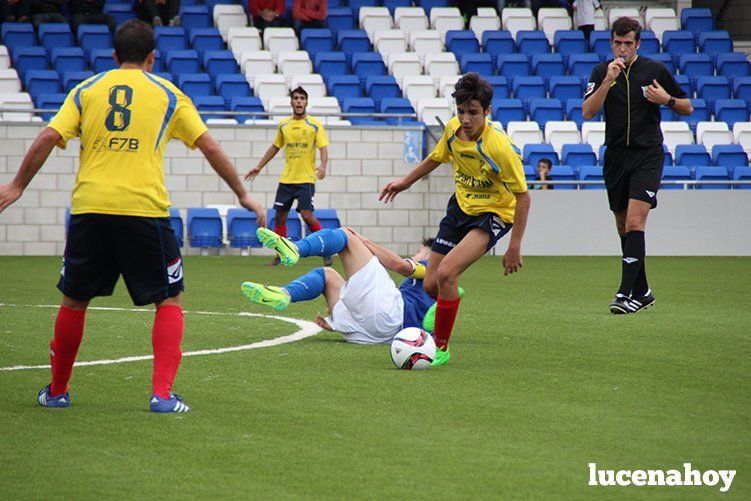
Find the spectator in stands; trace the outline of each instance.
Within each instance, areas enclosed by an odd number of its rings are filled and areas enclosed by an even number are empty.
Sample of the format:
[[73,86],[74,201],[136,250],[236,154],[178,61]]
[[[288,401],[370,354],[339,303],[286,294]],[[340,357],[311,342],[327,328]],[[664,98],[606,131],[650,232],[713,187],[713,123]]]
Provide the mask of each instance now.
[[477,14],[477,7],[488,7],[495,8],[498,4],[497,0],[453,0],[453,5],[457,7],[465,18],[467,23],[469,23],[470,19]]
[[0,0],[0,22],[30,22],[30,12],[31,0]]
[[38,29],[40,24],[47,23],[68,23],[67,19],[62,13],[62,7],[65,0],[31,0],[31,8],[32,22],[36,29]]
[[84,24],[104,24],[108,26],[110,31],[114,33],[117,25],[116,19],[111,15],[103,13],[104,0],[69,0],[68,5],[71,15],[71,25],[73,33],[77,35],[79,25]]
[[293,26],[299,37],[302,30],[308,28],[327,28],[326,15],[327,17],[327,4],[326,0],[293,0],[293,11],[292,15],[293,21]]
[[590,34],[594,29],[595,21],[595,11],[602,8],[599,0],[574,0],[572,5],[574,12],[574,23],[583,33],[587,42],[589,42]]
[[173,26],[181,26],[181,20],[179,15],[180,7],[180,0],[138,0],[136,7],[136,11],[140,19],[152,24],[154,27],[166,25]]
[[284,0],[249,0],[249,10],[253,20],[253,25],[258,28],[261,33],[267,27],[283,27],[285,23],[283,16],[286,7]]
[[[549,175],[552,167],[552,163],[550,159],[546,158],[541,158],[538,162],[537,169],[538,175],[538,180],[543,181],[549,180]],[[542,190],[548,190],[553,189],[553,185],[543,184],[538,184],[535,188]]]

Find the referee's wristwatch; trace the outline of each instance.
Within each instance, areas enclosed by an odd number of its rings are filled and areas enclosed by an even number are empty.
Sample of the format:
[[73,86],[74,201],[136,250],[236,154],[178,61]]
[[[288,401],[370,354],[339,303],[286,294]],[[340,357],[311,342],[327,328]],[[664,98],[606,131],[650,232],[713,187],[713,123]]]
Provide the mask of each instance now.
[[675,98],[671,97],[667,103],[667,107],[670,109],[673,109],[676,103],[676,102]]

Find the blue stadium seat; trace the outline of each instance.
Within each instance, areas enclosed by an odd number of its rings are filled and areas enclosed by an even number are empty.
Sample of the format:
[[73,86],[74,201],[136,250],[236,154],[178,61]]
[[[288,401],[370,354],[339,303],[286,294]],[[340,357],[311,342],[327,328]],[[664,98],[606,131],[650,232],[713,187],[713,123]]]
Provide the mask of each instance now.
[[180,15],[182,23],[182,27],[186,30],[190,31],[191,30],[212,27],[212,20],[211,15],[205,5],[185,5],[184,1],[183,4],[180,8]]
[[327,86],[328,94],[338,99],[340,103],[346,98],[353,98],[362,97],[362,91],[360,86],[360,82],[358,77],[354,75],[344,74],[339,75],[333,75],[328,79]]
[[168,52],[167,52],[165,60],[167,71],[173,75],[176,79],[180,74],[187,73],[197,73],[201,71],[201,67],[199,62],[197,50],[173,50]]
[[572,54],[588,53],[588,45],[582,31],[578,30],[557,30],[554,35],[554,44],[555,52],[563,55],[564,65],[567,65],[569,56]]
[[661,121],[678,121],[677,114],[671,109],[663,105],[660,105]]
[[58,73],[52,70],[30,70],[25,73],[24,80],[24,87],[29,94],[33,97],[43,94],[53,94],[62,92],[61,84]]
[[[577,178],[576,174],[571,166],[567,165],[556,165],[554,164],[551,169],[549,175],[549,179],[553,181],[575,181]],[[578,187],[573,183],[571,184],[565,184],[555,185],[553,189],[560,190],[574,190]]]
[[562,163],[573,167],[577,167],[589,165],[597,165],[597,160],[596,156],[590,144],[565,144],[562,148],[561,157]]
[[359,19],[359,11],[361,7],[367,7],[378,6],[379,2],[376,0],[347,0],[347,5],[352,9],[355,19]]
[[330,52],[334,50],[334,38],[331,30],[327,29],[303,29],[301,33],[301,45],[303,50],[307,51],[312,58],[317,52]]
[[412,0],[382,0],[381,6],[388,8],[391,15],[394,16],[395,9],[398,7],[412,7]]
[[222,220],[219,213],[218,209],[212,208],[189,208],[187,214],[189,243],[191,247],[210,247],[219,248],[223,246],[222,238],[223,228]]
[[545,158],[549,159],[553,165],[559,165],[560,161],[558,155],[551,144],[526,144],[523,148],[523,163],[536,167],[541,158]]
[[675,74],[677,65],[673,58],[672,54],[666,53],[661,53],[657,54],[650,54],[649,58],[663,63],[671,74]]
[[112,48],[106,49],[91,49],[90,66],[94,73],[98,73],[118,68],[113,57]]
[[557,99],[564,103],[571,99],[582,98],[581,83],[579,78],[575,76],[551,76],[549,83],[549,87],[550,97]]
[[328,27],[336,37],[338,31],[354,29],[356,24],[351,9],[347,7],[345,8],[329,8],[327,12],[327,21]]
[[183,220],[178,209],[173,207],[169,208],[170,215],[170,219],[171,225],[175,235],[177,241],[178,247],[182,248],[184,244],[184,227]]
[[258,229],[256,213],[243,208],[232,208],[227,211],[226,219],[227,223],[227,236],[231,247],[235,248],[254,247],[262,247],[261,242],[257,239],[256,230]]
[[366,90],[366,96],[371,98],[374,102],[377,109],[378,108],[382,99],[387,98],[398,98],[402,97],[401,90],[397,83],[396,79],[390,75],[372,75],[366,77],[366,82],[365,86]]
[[88,65],[84,56],[84,51],[79,47],[61,47],[52,49],[50,58],[52,66],[52,68],[62,75],[64,73],[68,71],[84,71],[88,69]]
[[725,145],[714,145],[712,148],[712,164],[715,166],[723,166],[730,169],[736,166],[748,166],[749,162],[748,155],[740,144],[727,144]]
[[475,72],[484,77],[494,76],[495,66],[491,55],[484,53],[466,53],[461,55],[460,62],[461,72],[464,73]]
[[516,52],[516,44],[509,31],[505,30],[485,30],[482,35],[482,40],[483,52],[491,55],[494,59],[500,54],[510,54]]
[[691,81],[687,75],[673,75],[680,88],[686,93],[686,97],[690,98],[694,98],[694,88]]
[[[580,129],[584,121],[582,113],[582,108],[583,98],[570,98],[565,103],[566,120],[572,121],[576,123],[578,128]],[[591,120],[596,121],[601,121],[602,117],[602,110]]]
[[536,98],[530,100],[530,119],[537,122],[540,126],[540,129],[544,130],[545,124],[549,121],[562,121],[564,118],[564,114],[561,102],[557,99]]
[[507,127],[509,121],[526,121],[527,115],[521,100],[517,99],[496,99],[494,98],[491,103],[492,114],[493,120],[501,122],[504,128]]
[[[408,99],[404,98],[383,98],[380,103],[380,113],[411,114],[415,113],[414,108]],[[401,122],[412,120],[409,118],[400,118],[394,117],[385,119],[386,123],[390,125],[395,125]]]
[[216,93],[224,99],[227,106],[229,106],[233,98],[238,97],[247,97],[252,95],[251,88],[244,74],[236,73],[230,73],[228,74],[219,74],[216,78],[215,85]]
[[746,102],[740,99],[720,99],[715,102],[715,121],[725,121],[731,130],[736,122],[749,122],[749,110]]
[[697,123],[701,121],[711,121],[711,115],[705,101],[702,99],[691,99],[691,101],[694,111],[690,116],[676,114],[679,121],[684,121],[688,123],[692,131],[695,132]]
[[44,48],[36,46],[34,47],[20,47],[13,50],[12,54],[13,66],[17,71],[22,79],[27,71],[34,70],[45,70],[49,68],[47,54]]
[[346,56],[343,52],[318,52],[314,58],[314,67],[316,72],[322,75],[325,82],[328,82],[331,77],[335,75],[349,75],[349,69]]
[[733,43],[727,31],[723,30],[716,30],[714,31],[698,32],[698,38],[699,48],[700,52],[708,54],[714,58],[719,53],[730,53],[734,51]]
[[583,78],[588,80],[591,75],[593,70],[600,62],[599,57],[595,54],[573,54],[569,56],[568,63],[568,71],[570,75],[576,76],[581,79]]
[[712,164],[711,158],[703,144],[691,144],[689,145],[678,145],[675,150],[675,161],[676,165],[683,165],[692,168],[699,166],[711,166]]
[[63,92],[69,92],[77,85],[81,82],[94,75],[93,71],[69,71],[64,73],[62,78]]
[[714,21],[710,8],[682,8],[680,14],[682,29],[697,34],[701,32],[714,30]]
[[600,61],[612,58],[612,51],[610,43],[610,30],[595,30],[590,33],[589,44],[589,48],[590,52],[598,55]]
[[109,14],[116,18],[118,26],[119,25],[131,18],[135,18],[136,14],[132,3],[128,2],[124,3],[105,3],[103,11],[105,14]]
[[[344,98],[342,106],[342,111],[345,113],[375,113],[376,109],[375,102],[370,98]],[[361,124],[365,122],[369,122],[373,120],[371,117],[346,117],[345,119],[350,121],[353,124]]]
[[189,36],[191,48],[198,52],[199,56],[208,50],[222,50],[225,48],[223,40],[219,31],[217,28],[207,27],[209,28],[195,28],[191,30]]
[[681,54],[679,57],[679,66],[681,73],[687,75],[690,79],[694,88],[697,77],[702,76],[714,76],[714,65],[709,55],[707,54]]
[[[39,94],[34,101],[37,108],[42,109],[49,109],[58,110],[62,105],[67,96],[65,93],[54,93],[52,94]],[[56,113],[57,112],[41,113],[42,118],[48,122]]]
[[474,32],[470,30],[450,30],[446,32],[445,42],[446,50],[454,53],[458,61],[463,54],[477,54],[480,50],[480,46],[477,38]]
[[62,23],[43,23],[39,25],[38,32],[39,41],[42,46],[49,51],[56,47],[70,47],[75,45],[73,34],[68,24]]
[[717,72],[717,74],[727,77],[731,85],[736,77],[751,76],[751,66],[745,54],[736,52],[731,53],[717,54],[715,63]]
[[[710,166],[712,167],[697,167],[694,176],[695,180],[699,181],[718,180],[729,180],[730,177],[726,168],[724,167]],[[731,185],[730,183],[726,184],[697,184],[694,189],[703,190],[719,190],[730,189]]]
[[602,144],[599,148],[598,155],[598,164],[600,165],[604,165],[605,152],[607,148],[606,144]]
[[[291,208],[288,213],[286,222],[287,228],[287,238],[293,241],[299,241],[302,237],[302,226],[299,214],[296,210]],[[267,210],[267,221],[273,222],[277,211],[273,208]]]
[[[230,102],[230,110],[237,112],[254,113],[262,113],[265,111],[261,100],[258,97],[251,96],[247,97],[233,97]],[[262,115],[238,115],[234,117],[241,123],[246,120],[253,119],[261,119],[266,118]]]
[[675,30],[666,30],[663,34],[662,41],[663,53],[669,53],[673,58],[674,65],[678,65],[680,55],[686,55],[696,53],[697,49],[697,46],[694,34],[689,31]]
[[161,51],[183,50],[187,49],[187,40],[184,29],[180,27],[174,27],[160,26],[155,28],[156,48]]
[[[688,167],[680,165],[676,166],[668,165],[663,168],[662,180],[679,181],[686,181],[691,180],[691,171]],[[676,184],[661,184],[660,189],[667,190],[677,190],[684,189],[684,185]]]
[[[599,165],[588,165],[586,166],[580,166],[578,176],[578,180],[583,181],[603,181],[602,183],[586,184],[581,184],[579,188],[587,190],[592,189],[605,189],[602,167]],[[553,173],[551,169],[551,176]],[[560,187],[556,187],[557,190]]]
[[360,78],[361,87],[364,91],[366,77],[372,75],[387,75],[386,67],[381,55],[376,52],[360,52],[352,54],[352,73],[356,75]]
[[654,32],[650,30],[643,30],[641,33],[641,41],[640,46],[639,53],[647,55],[659,53],[661,52],[660,48],[660,44]]
[[669,149],[668,149],[667,145],[663,144],[664,160],[663,164],[665,165],[663,166],[671,166],[674,164],[673,160],[673,156]]
[[172,74],[164,72],[154,72],[150,74],[158,77],[173,83],[174,84],[176,84],[176,80],[173,76]]
[[498,75],[506,77],[507,79],[522,75],[530,75],[531,71],[531,65],[528,57],[524,54],[518,54],[500,54],[497,56],[496,65]]
[[177,76],[180,89],[189,97],[193,100],[199,96],[208,96],[213,94],[213,87],[209,75],[202,73],[181,73]]
[[710,113],[714,113],[714,104],[717,99],[731,99],[731,88],[725,76],[698,76],[696,83],[697,97],[701,98],[705,100],[710,111]]
[[[196,96],[193,100],[195,105],[199,112],[218,112],[225,111],[226,107],[223,98],[219,96],[207,95],[203,96]],[[199,113],[204,121],[212,118],[217,119],[217,118],[221,119],[226,118],[226,115],[220,114],[213,114]]]
[[536,76],[518,76],[513,79],[512,85],[514,97],[521,99],[525,105],[525,109],[529,110],[529,100],[537,98],[545,98],[547,94],[546,88],[542,77]]
[[733,85],[733,97],[737,99],[743,99],[751,109],[751,76],[739,76],[734,78]]
[[352,55],[356,53],[363,53],[372,51],[371,44],[366,32],[363,30],[356,29],[352,30],[343,30],[338,32],[337,37],[337,45],[340,51],[346,55],[348,63],[351,63]]
[[232,52],[228,50],[220,50],[218,51],[205,51],[203,55],[203,65],[204,69],[211,76],[212,80],[216,79],[217,75],[222,74],[238,73],[239,69],[237,62]]
[[524,164],[523,169],[527,182],[530,182],[531,180],[538,179],[537,171],[536,168],[530,165]]
[[[733,180],[738,181],[751,181],[751,167],[735,167],[733,174]],[[751,184],[737,184],[733,185],[735,189],[744,189],[748,190],[751,189]]]
[[162,56],[160,51],[154,49],[154,64],[152,68],[152,73],[159,73],[165,71],[165,67],[162,61]]
[[428,16],[430,15],[430,10],[434,7],[447,7],[453,5],[450,0],[415,0],[415,4],[423,8]]
[[502,76],[487,76],[486,79],[493,89],[493,98],[506,99],[510,97],[510,92],[506,77]]
[[32,24],[28,23],[17,23],[7,22],[1,24],[0,35],[3,44],[8,48],[11,53],[17,48],[22,47],[29,47],[37,45],[37,37]]
[[341,227],[340,221],[336,209],[316,209],[313,213],[314,216],[319,222],[324,229],[335,229]]
[[551,77],[565,75],[565,69],[562,55],[556,54],[539,53],[533,55],[531,60],[532,68],[534,74],[542,77],[546,87]]
[[108,26],[96,24],[82,24],[78,26],[77,34],[78,44],[84,51],[86,56],[90,56],[90,51],[94,49],[100,49],[114,46],[113,45],[112,35],[110,32]]
[[550,52],[550,45],[544,32],[537,30],[519,30],[516,35],[516,41],[518,52],[531,56],[535,54],[546,53]]

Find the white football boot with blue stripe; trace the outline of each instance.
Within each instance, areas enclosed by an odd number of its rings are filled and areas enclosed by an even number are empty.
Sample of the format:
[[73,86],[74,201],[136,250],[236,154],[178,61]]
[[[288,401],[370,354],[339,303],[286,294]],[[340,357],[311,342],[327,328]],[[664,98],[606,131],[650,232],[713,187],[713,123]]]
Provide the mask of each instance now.
[[42,406],[54,408],[66,408],[70,406],[70,396],[68,392],[53,397],[49,395],[50,385],[48,385],[38,392],[38,403]]
[[170,399],[164,399],[155,394],[150,397],[150,411],[156,413],[181,413],[190,412],[191,408],[183,402],[181,397],[173,393],[170,394]]

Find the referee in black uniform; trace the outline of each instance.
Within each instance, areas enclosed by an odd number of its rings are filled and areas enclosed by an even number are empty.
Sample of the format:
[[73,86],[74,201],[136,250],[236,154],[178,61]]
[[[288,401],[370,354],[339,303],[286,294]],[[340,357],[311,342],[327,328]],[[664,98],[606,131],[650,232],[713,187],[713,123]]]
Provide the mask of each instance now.
[[615,58],[595,66],[586,88],[583,106],[583,117],[588,120],[593,118],[604,105],[606,122],[605,157],[603,172],[610,208],[614,212],[623,254],[621,284],[610,306],[611,313],[618,314],[635,313],[653,304],[655,299],[648,285],[644,266],[645,254],[645,227],[649,210],[656,207],[664,160],[663,139],[660,127],[660,105],[665,105],[680,115],[690,115],[693,111],[691,103],[663,63],[638,56],[641,27],[638,21],[622,16],[611,25],[611,47]]

